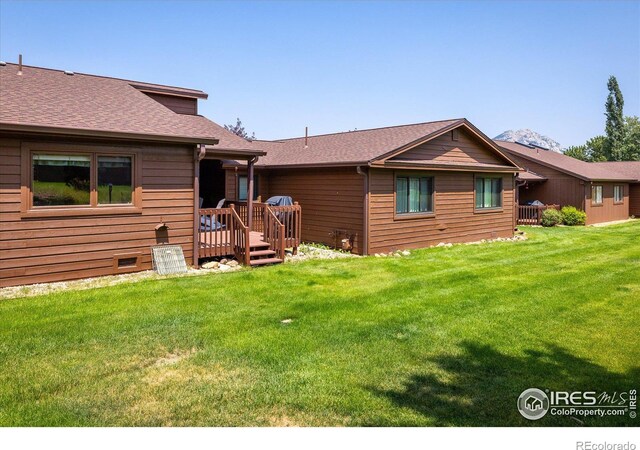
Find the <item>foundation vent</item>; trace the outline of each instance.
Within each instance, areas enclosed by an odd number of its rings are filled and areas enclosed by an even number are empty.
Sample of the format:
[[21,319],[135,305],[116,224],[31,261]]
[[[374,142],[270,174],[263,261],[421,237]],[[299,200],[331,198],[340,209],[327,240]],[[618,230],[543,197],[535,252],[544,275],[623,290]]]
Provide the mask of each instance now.
[[153,268],[158,274],[163,275],[178,273],[183,273],[187,272],[187,267],[183,252],[182,247],[178,245],[161,245],[157,246],[151,247],[152,255]]

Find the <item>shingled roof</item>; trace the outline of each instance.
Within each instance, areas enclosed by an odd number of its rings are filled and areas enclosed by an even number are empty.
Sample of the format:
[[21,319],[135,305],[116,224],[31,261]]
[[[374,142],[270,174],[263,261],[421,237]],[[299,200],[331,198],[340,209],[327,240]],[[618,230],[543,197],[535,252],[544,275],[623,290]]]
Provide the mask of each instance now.
[[202,116],[178,114],[146,95],[143,91],[197,98],[207,98],[203,91],[79,73],[68,74],[63,71],[23,65],[22,74],[18,74],[18,66],[10,63],[0,67],[0,129],[4,131],[23,131],[53,134],[104,137],[118,136],[132,139],[216,145],[215,149],[222,149],[243,153],[261,153],[248,142]]
[[[395,152],[430,139],[456,127],[465,126],[479,133],[466,119],[446,120],[336,133],[284,139],[273,141],[262,141],[258,140],[253,142],[255,147],[266,151],[267,155],[259,159],[257,166],[273,167],[302,166],[314,167],[321,166],[337,166],[369,164]],[[487,146],[493,147],[495,152],[500,153],[499,147],[486,137]],[[507,166],[494,166],[497,168],[514,167],[507,162]],[[503,158],[508,161],[507,157],[503,153]]]
[[640,183],[640,161],[617,161],[615,162],[599,162],[591,163],[597,166],[604,168],[608,170],[614,171],[624,176],[635,180]]
[[520,157],[525,160],[522,163],[526,168],[526,160],[535,162],[587,181],[631,181],[633,179],[608,167],[586,162],[555,152],[518,143],[495,140],[496,143],[510,154],[517,158]]

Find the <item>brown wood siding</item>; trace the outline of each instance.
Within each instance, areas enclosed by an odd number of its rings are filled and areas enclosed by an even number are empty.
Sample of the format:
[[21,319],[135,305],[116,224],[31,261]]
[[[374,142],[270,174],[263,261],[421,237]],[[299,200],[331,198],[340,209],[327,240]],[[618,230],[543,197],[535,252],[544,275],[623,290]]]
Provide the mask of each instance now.
[[[585,188],[586,194],[586,209],[587,219],[586,224],[588,225],[612,221],[625,220],[629,218],[629,185],[620,183],[604,183],[594,182],[591,184],[586,184]],[[603,185],[603,203],[600,205],[592,205],[592,198],[591,185]],[[620,185],[624,186],[624,201],[618,204],[614,203],[613,195],[614,193],[614,185]]]
[[640,183],[629,184],[629,215],[640,219]]
[[181,244],[187,261],[191,261],[193,245],[193,150],[186,147],[143,147],[137,151],[142,165],[142,212],[138,214],[74,217],[65,216],[42,219],[22,218],[20,213],[21,203],[21,144],[20,140],[0,139],[0,270],[0,287],[15,285],[66,280],[114,274],[114,255],[135,252],[141,252],[139,270],[151,269],[150,246],[157,244],[155,226],[162,221],[169,225],[168,236],[169,244]]
[[[276,170],[268,172],[268,192],[265,192],[266,197],[277,195],[289,195],[302,206],[302,239],[306,242],[319,242],[333,247],[340,243],[331,235],[337,230],[344,231],[355,236],[354,243],[354,252],[361,254],[362,250],[364,206],[364,177],[357,174],[355,168],[320,168],[316,169],[302,169]],[[339,239],[346,237],[340,232]]]
[[[406,249],[423,248],[443,242],[462,242],[513,236],[514,212],[514,180],[511,174],[503,175],[503,206],[500,211],[488,212],[475,212],[474,181],[474,174],[466,172],[424,172],[434,177],[435,193],[435,215],[431,217],[400,219],[394,218],[394,206],[395,184],[394,171],[386,169],[375,169],[370,172],[369,254]],[[398,175],[404,171],[396,171]]]
[[179,114],[193,115],[197,115],[197,99],[184,97],[167,95],[152,93],[146,93],[146,95],[160,103],[166,107]]
[[437,162],[450,162],[472,164],[478,163],[489,164],[505,164],[505,160],[488,148],[466,130],[458,128],[458,140],[453,141],[451,132],[446,133],[417,147],[407,151],[391,159],[392,160],[431,160]]
[[585,182],[575,177],[552,168],[512,155],[512,159],[522,167],[549,179],[541,183],[533,183],[520,188],[520,203],[523,204],[528,201],[538,200],[546,204],[557,204],[561,206],[573,206],[579,209],[585,210]]

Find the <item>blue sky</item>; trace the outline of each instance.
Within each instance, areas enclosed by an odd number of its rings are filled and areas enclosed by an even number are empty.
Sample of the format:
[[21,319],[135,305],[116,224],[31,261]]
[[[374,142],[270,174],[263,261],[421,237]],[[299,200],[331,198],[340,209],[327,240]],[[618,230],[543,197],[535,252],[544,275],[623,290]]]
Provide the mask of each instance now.
[[203,89],[211,96],[200,105],[200,112],[218,123],[233,123],[238,116],[258,138],[270,139],[302,135],[306,126],[315,134],[460,117],[466,117],[492,137],[507,129],[530,128],[557,140],[564,146],[574,145],[603,132],[607,76],[616,75],[624,93],[626,115],[640,115],[640,1],[614,2],[341,2],[115,2],[22,2],[0,1],[0,59],[14,63],[21,52],[26,64]]

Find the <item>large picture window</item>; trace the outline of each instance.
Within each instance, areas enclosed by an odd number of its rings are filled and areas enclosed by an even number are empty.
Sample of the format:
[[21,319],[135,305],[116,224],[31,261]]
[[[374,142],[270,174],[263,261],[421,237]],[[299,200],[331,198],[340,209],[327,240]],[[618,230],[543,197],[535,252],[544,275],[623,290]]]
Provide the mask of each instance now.
[[433,195],[434,191],[433,185],[434,185],[433,177],[403,176],[398,176],[396,179],[396,214],[432,213],[434,209]]
[[90,199],[91,157],[84,155],[35,154],[32,159],[33,178],[32,182],[33,206],[89,205]]
[[502,177],[491,177],[477,176],[475,179],[475,209],[493,209],[502,207]]
[[58,212],[63,213],[73,207],[77,212],[89,207],[87,211],[106,210],[105,206],[113,206],[125,212],[124,206],[133,206],[137,198],[135,196],[134,155],[117,152],[111,154],[107,151],[103,152],[80,149],[76,150],[61,151],[57,149],[37,150],[25,155],[25,163],[31,166],[30,179],[23,180],[30,191],[29,202],[24,205],[23,212],[28,213],[41,214]]
[[[238,175],[238,192],[237,197],[238,201],[247,201],[248,177],[245,175]],[[259,175],[254,175],[254,196],[253,200],[257,200],[259,191],[259,185],[258,183],[259,179]]]
[[603,186],[601,185],[593,185],[592,188],[592,204],[595,205],[602,205],[603,203]]

